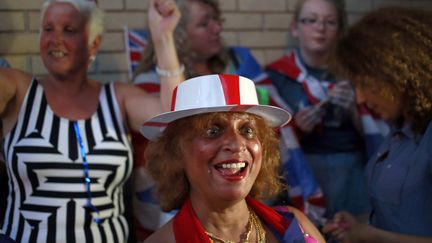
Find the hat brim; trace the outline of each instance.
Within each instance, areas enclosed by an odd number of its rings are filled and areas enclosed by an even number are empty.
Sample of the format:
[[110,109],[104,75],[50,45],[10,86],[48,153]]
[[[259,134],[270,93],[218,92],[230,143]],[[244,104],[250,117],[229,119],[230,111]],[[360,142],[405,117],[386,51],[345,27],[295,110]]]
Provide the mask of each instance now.
[[188,109],[169,112],[163,113],[156,116],[145,122],[144,125],[140,128],[140,132],[149,140],[154,140],[158,138],[162,133],[166,127],[169,123],[179,119],[195,115],[216,112],[244,112],[253,114],[257,115],[261,117],[272,127],[280,127],[284,125],[290,121],[292,116],[289,112],[285,110],[278,107],[265,105],[227,105],[225,106],[220,106],[200,108]]

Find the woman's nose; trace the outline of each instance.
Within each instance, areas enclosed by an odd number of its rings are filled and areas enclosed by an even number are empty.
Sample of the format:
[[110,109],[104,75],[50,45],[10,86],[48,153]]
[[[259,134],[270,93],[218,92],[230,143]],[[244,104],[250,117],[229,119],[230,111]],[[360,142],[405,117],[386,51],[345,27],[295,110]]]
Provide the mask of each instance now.
[[242,135],[235,131],[226,131],[226,133],[224,137],[224,149],[229,150],[233,152],[240,152],[245,150],[246,148],[246,141],[244,137]]
[[222,23],[220,21],[216,20],[212,20],[211,23],[211,31],[215,33],[220,33],[222,30]]

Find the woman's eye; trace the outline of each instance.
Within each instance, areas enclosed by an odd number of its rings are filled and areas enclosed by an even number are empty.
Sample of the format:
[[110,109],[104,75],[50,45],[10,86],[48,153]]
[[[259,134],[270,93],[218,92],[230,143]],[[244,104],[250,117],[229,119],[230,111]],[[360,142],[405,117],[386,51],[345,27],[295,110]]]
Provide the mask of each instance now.
[[247,127],[242,128],[242,133],[249,138],[250,138],[254,137],[255,133],[254,135],[254,129],[251,127],[247,126]]
[[326,20],[325,22],[327,26],[336,26],[337,25],[337,21],[335,20]]
[[205,20],[207,21],[203,21],[198,24],[200,28],[201,27],[207,28],[209,24],[209,21]]
[[76,31],[76,29],[74,28],[66,28],[65,31],[69,33],[75,33]]
[[52,28],[48,27],[43,28],[43,31],[46,32],[51,32],[52,30]]
[[206,130],[206,135],[209,137],[213,137],[218,135],[220,131],[220,128],[216,126],[214,126]]

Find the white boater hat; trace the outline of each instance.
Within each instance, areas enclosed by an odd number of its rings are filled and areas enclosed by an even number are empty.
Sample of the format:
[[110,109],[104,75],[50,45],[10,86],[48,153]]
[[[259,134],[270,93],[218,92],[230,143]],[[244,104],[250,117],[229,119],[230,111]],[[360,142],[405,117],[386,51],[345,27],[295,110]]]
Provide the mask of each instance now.
[[242,76],[223,74],[208,75],[202,76],[189,79],[179,84],[173,93],[172,104],[171,111],[157,115],[144,123],[140,130],[145,137],[150,140],[155,140],[160,136],[169,123],[179,119],[199,114],[215,112],[245,112],[257,115],[265,119],[271,127],[279,127],[285,125],[291,118],[291,114],[285,110],[274,106],[264,105],[259,105],[255,85],[253,81]]

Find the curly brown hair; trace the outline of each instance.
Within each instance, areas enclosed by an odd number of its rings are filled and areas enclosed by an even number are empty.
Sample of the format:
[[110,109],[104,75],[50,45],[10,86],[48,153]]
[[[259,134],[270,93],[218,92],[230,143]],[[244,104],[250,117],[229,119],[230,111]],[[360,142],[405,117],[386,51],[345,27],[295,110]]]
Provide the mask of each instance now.
[[[174,36],[176,48],[180,62],[185,65],[185,78],[191,78],[199,75],[194,70],[192,61],[196,53],[191,50],[190,43],[186,32],[186,28],[188,21],[188,5],[192,2],[202,2],[212,7],[215,12],[215,18],[222,21],[219,5],[217,0],[175,0],[181,14],[181,17],[177,26],[174,32]],[[156,62],[156,56],[152,40],[150,39],[148,45],[144,51],[142,57],[138,66],[134,73],[134,78],[141,73],[151,71]],[[222,48],[221,52],[207,60],[208,68],[214,73],[222,73],[228,63],[229,57],[229,48]]]
[[210,113],[197,115],[180,119],[170,123],[158,140],[150,142],[145,152],[146,164],[146,168],[155,181],[156,195],[159,199],[161,208],[165,211],[169,211],[175,209],[179,209],[189,195],[190,185],[183,167],[183,153],[185,147],[189,146],[192,139],[198,135],[200,131],[206,128],[215,120],[227,118],[230,116],[238,116],[242,119],[249,119],[256,126],[257,136],[261,143],[263,156],[261,169],[249,195],[255,198],[262,199],[266,199],[276,195],[282,190],[283,186],[281,182],[278,139],[274,130],[261,117],[247,113],[223,112]]
[[[353,81],[354,85],[374,90],[384,89],[388,91],[395,89],[395,98],[404,100],[403,117],[406,121],[411,122],[413,131],[422,134],[432,118],[432,45],[432,12],[422,10],[398,7],[386,7],[368,13],[357,23],[350,28],[340,39],[335,49],[335,56],[333,66],[335,72]],[[402,97],[396,97],[398,93]]]

